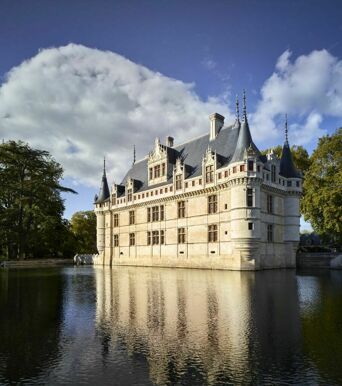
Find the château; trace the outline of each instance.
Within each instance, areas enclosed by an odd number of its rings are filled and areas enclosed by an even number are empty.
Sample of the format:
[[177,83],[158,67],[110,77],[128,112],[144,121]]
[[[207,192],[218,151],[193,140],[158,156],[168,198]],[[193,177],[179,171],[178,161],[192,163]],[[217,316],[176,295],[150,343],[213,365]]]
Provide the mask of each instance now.
[[246,100],[244,95],[243,111],[241,121],[237,100],[235,123],[228,125],[224,124],[225,117],[215,112],[209,116],[209,133],[175,146],[173,137],[167,137],[164,144],[157,137],[153,148],[145,158],[134,163],[120,184],[114,184],[109,191],[105,167],[104,167],[100,192],[95,198],[95,211],[97,219],[97,246],[99,254],[94,264],[200,268],[239,270],[253,270],[295,266],[296,249],[298,245],[300,220],[299,203],[302,190],[302,175],[294,166],[288,139],[286,120],[285,127],[285,139],[280,160],[272,151],[263,156],[252,140],[246,109]]

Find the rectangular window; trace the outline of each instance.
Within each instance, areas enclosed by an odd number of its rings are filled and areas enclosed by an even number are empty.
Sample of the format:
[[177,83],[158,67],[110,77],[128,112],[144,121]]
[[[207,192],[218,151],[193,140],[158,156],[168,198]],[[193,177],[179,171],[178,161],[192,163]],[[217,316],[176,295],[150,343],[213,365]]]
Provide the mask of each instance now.
[[160,244],[165,244],[165,235],[164,230],[161,230],[160,233]]
[[164,162],[162,165],[162,176],[165,176],[166,170],[166,166]]
[[154,206],[153,208],[152,206],[152,219],[153,223],[155,221],[159,221],[159,208],[158,206]]
[[116,205],[116,196],[114,193],[112,196],[112,205]]
[[114,227],[118,227],[119,225],[119,216],[118,214],[114,214],[113,223],[114,223],[113,225]]
[[160,208],[160,221],[163,221],[164,219],[164,205],[161,205]]
[[117,234],[114,235],[114,241],[113,239],[114,243],[114,247],[118,247],[119,245],[119,235]]
[[288,180],[287,182],[287,186],[290,187],[292,186],[292,181]]
[[171,185],[170,187],[170,192],[174,191],[173,190],[173,187]]
[[147,208],[147,222],[151,222],[151,208],[149,208],[151,207]]
[[300,182],[298,181],[296,181],[296,187],[300,187]]
[[134,210],[130,210],[132,211],[129,211],[129,225],[131,225],[135,224],[135,214]]
[[134,246],[135,244],[135,233],[130,233],[129,236],[129,244],[130,246]]
[[192,184],[192,186],[195,186],[195,181],[193,179]]
[[267,197],[267,212],[271,214],[273,213],[273,196],[268,194]]
[[206,179],[206,183],[212,183],[214,180],[214,166],[212,165],[208,165],[210,166],[206,166],[206,173],[205,177]]
[[154,178],[159,178],[160,176],[160,165],[156,165],[154,168]]
[[127,192],[127,200],[128,202],[132,201],[132,189],[128,189]]
[[186,240],[185,228],[178,228],[178,244],[183,244],[187,241]]
[[182,175],[176,175],[176,190],[178,190],[182,189]]
[[233,168],[233,173],[236,173],[237,169],[235,165]]
[[257,165],[257,171],[260,172],[260,165]]
[[248,223],[248,228],[249,230],[253,230],[254,228],[254,224],[251,222]]
[[208,197],[208,212],[209,214],[216,213],[217,211],[217,195],[211,195],[209,196]]
[[218,173],[218,179],[221,179],[222,177],[222,173],[220,173],[222,172]]
[[149,230],[147,233],[147,245],[151,245],[151,233]]
[[202,179],[199,179],[199,185],[203,184],[202,183]]
[[178,207],[178,218],[185,218],[185,201],[180,201],[177,203]]
[[273,224],[268,224],[267,227],[267,241],[270,243],[274,242],[273,241]]
[[185,183],[185,188],[188,188],[188,182]]
[[271,165],[271,181],[275,183],[276,181],[276,167],[275,165]]
[[245,170],[245,165],[243,164],[244,165],[240,165],[240,172],[244,172]]
[[152,231],[152,245],[155,245],[159,244],[159,231]]
[[227,169],[224,173],[224,177],[227,178],[228,176],[228,171]]
[[149,179],[152,180],[153,178],[153,168],[149,168]]
[[253,189],[251,188],[247,188],[246,193],[246,201],[247,207],[253,207]]
[[208,242],[217,242],[218,238],[218,236],[217,225],[215,224],[208,226]]
[[250,160],[248,162],[248,171],[253,171],[254,169],[254,161]]

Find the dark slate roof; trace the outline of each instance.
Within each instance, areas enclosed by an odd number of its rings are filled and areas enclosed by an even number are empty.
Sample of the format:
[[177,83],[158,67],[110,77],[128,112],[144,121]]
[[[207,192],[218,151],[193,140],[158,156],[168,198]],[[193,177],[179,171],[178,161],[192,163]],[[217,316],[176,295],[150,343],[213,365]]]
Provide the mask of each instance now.
[[[220,130],[216,138],[210,142],[209,138],[209,134],[204,135],[169,149],[172,154],[172,163],[174,163],[177,157],[181,157],[186,167],[186,174],[188,178],[199,176],[202,174],[202,163],[203,157],[209,147],[217,153],[219,167],[226,166],[230,161],[235,149],[239,131],[239,127],[234,124]],[[127,173],[120,185],[125,185],[128,178],[136,179],[141,181],[142,185],[139,191],[149,189],[148,184],[148,165],[147,167],[148,159],[146,158],[135,163]],[[153,185],[153,187],[161,186],[172,181],[172,174],[168,176],[168,181],[160,184]]]
[[107,180],[105,171],[104,170],[102,178],[101,185],[98,198],[97,197],[96,203],[101,203],[107,200],[110,196],[110,194]]
[[242,123],[240,130],[239,135],[234,153],[231,160],[232,162],[236,162],[241,161],[244,159],[245,151],[250,147],[257,153],[260,159],[260,153],[253,141],[251,135],[247,119],[247,117],[245,117]]
[[290,147],[287,141],[286,140],[283,147],[282,154],[280,162],[280,173],[283,177],[288,178],[301,178],[301,175],[294,165],[291,152]]

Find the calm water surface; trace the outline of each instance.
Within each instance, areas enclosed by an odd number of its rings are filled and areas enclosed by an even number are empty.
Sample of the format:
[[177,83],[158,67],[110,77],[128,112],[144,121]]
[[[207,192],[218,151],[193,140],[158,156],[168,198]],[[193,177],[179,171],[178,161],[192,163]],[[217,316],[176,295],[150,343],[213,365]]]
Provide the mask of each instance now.
[[125,267],[113,269],[67,267],[52,269],[22,269],[0,270],[0,384],[34,384],[63,385],[67,384],[116,385],[197,385],[316,384],[333,385],[342,384],[342,271],[296,273],[292,270],[267,271],[259,273]]

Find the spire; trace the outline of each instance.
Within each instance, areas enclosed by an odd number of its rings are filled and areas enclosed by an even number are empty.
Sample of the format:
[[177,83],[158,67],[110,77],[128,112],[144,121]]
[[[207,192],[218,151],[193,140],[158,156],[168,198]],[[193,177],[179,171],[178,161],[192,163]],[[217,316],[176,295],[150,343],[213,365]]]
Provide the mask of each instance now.
[[287,114],[285,114],[285,143],[289,144],[288,143],[288,127]]
[[244,88],[243,93],[243,121],[246,121],[247,123],[247,115],[246,100],[246,93]]
[[239,106],[239,102],[238,95],[236,95],[236,120],[238,123],[240,119]]
[[234,153],[231,162],[243,161],[245,155],[245,151],[251,147],[259,156],[260,153],[253,141],[251,135],[249,127],[247,118],[246,103],[246,94],[244,89],[243,96],[243,119],[239,133]]
[[280,173],[283,177],[290,178],[300,178],[301,176],[294,164],[291,151],[288,140],[288,128],[287,113],[285,116],[285,141],[283,146],[281,158],[280,163]]
[[134,144],[133,146],[133,166],[135,164],[136,160],[136,149]]
[[106,173],[106,163],[105,158],[104,156],[103,168],[103,172],[101,184],[99,194],[97,200],[96,199],[95,203],[101,203],[106,200],[110,197],[110,194],[107,180]]

